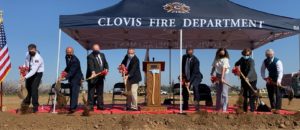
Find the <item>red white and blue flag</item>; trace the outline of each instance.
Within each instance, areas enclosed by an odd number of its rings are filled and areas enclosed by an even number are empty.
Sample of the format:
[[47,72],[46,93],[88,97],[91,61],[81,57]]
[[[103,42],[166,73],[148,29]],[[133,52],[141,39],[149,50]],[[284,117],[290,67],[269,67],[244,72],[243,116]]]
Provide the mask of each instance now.
[[2,82],[3,81],[10,70],[11,68],[10,55],[9,57],[8,49],[7,45],[5,32],[4,29],[2,14],[2,12],[0,12],[0,82]]

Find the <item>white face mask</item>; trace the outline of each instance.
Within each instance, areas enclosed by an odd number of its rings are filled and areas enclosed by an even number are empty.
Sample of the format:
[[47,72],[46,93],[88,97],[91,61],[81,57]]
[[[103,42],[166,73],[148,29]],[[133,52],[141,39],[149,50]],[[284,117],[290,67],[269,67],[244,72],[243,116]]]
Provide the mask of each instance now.
[[128,57],[132,58],[133,56],[134,58],[134,54],[128,54]]

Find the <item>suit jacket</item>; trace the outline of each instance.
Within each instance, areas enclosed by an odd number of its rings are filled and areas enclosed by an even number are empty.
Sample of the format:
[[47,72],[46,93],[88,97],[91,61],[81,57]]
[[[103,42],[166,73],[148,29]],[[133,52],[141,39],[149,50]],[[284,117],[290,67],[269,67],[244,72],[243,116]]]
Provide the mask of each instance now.
[[70,83],[73,82],[80,82],[81,80],[82,78],[83,80],[83,75],[82,73],[79,59],[74,55],[70,58],[70,61],[67,56],[65,57],[66,63],[66,68],[63,70],[68,73],[66,77],[65,77]]
[[[127,69],[128,71],[128,82],[132,84],[133,83],[139,83],[142,79],[139,60],[137,56],[135,55],[135,56],[131,58],[133,59],[131,59]],[[128,55],[126,55],[123,60],[121,64],[124,64],[126,67],[128,59]]]
[[[255,64],[253,59],[251,58],[247,59],[241,58],[235,63],[235,66],[240,66],[241,71],[245,76],[246,77],[250,80],[248,81],[253,81],[257,80],[257,74],[255,70]],[[243,79],[242,76],[241,79]]]
[[[198,59],[198,58],[193,55],[190,60],[190,80],[189,80],[191,84],[196,85],[201,83],[203,78],[203,76],[201,72],[200,71],[200,63]],[[182,73],[185,77],[186,76],[185,71],[185,67],[186,61],[188,58],[188,56],[186,55],[184,55],[182,61]]]
[[[109,69],[109,67],[106,59],[104,54],[100,52],[100,54],[99,52],[102,61],[103,67],[101,68],[97,60],[95,55],[92,53],[87,56],[87,67],[86,78],[88,78],[92,75],[92,71],[95,71],[96,74],[104,70],[105,69]],[[105,76],[99,76],[99,78],[105,78]],[[92,83],[95,80],[91,80]]]

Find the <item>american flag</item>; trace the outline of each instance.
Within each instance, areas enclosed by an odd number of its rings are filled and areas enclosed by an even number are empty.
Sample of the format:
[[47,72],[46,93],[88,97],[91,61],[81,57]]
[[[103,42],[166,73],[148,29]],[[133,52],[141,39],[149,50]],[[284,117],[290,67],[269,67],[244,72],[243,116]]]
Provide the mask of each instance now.
[[4,28],[2,16],[1,11],[0,14],[0,82],[2,82],[5,78],[9,71],[10,71],[11,67],[10,57],[8,52],[8,48],[7,46],[5,33]]

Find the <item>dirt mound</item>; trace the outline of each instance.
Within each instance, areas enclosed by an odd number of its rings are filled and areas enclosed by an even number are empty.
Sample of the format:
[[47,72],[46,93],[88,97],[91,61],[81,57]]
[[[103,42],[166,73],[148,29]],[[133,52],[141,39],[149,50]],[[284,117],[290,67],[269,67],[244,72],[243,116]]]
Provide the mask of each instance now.
[[89,117],[84,117],[79,114],[74,115],[70,115],[62,114],[64,115],[46,114],[40,114],[15,115],[8,113],[0,113],[0,130],[9,129],[147,129],[200,129],[217,129],[230,130],[247,129],[251,130],[256,129],[277,129],[281,128],[292,129],[300,129],[300,114],[298,113],[294,115],[268,115],[246,114],[241,114],[237,115],[233,114],[208,113],[204,112],[200,112],[196,113],[183,115],[177,114],[170,114],[152,115],[148,114],[136,115],[121,115],[123,114],[115,115],[93,115]]

